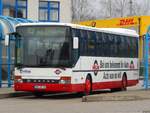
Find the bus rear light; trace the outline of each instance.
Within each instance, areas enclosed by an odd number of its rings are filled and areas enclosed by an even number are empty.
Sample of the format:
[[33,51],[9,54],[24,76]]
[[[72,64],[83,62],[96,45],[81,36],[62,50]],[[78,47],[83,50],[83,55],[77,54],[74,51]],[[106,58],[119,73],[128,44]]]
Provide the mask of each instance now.
[[22,77],[17,75],[17,76],[14,77],[14,82],[17,83],[22,83],[23,82]]
[[59,83],[62,84],[70,84],[71,82],[71,77],[61,77]]

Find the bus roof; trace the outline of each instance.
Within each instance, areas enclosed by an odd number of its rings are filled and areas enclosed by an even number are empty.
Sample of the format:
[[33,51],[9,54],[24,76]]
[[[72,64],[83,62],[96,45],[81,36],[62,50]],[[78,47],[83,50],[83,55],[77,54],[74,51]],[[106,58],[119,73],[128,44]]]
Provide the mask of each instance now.
[[129,29],[121,28],[97,28],[85,26],[76,24],[66,23],[60,23],[46,22],[40,22],[38,23],[21,23],[16,26],[16,27],[23,26],[47,26],[45,25],[49,26],[50,25],[55,26],[53,25],[58,26],[68,26],[74,28],[86,30],[88,30],[102,32],[114,34],[120,35],[131,36],[135,37],[139,37],[139,35],[135,32],[137,31]]

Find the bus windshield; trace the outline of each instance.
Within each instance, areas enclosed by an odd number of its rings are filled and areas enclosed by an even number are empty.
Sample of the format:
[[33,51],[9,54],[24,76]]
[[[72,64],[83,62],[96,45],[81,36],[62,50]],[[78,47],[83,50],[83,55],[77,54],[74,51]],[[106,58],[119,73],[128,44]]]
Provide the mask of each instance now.
[[71,65],[71,38],[70,29],[69,27],[59,26],[22,26],[18,27],[17,26],[16,33],[17,31],[16,39],[17,37],[16,48],[16,65],[32,67],[67,67]]

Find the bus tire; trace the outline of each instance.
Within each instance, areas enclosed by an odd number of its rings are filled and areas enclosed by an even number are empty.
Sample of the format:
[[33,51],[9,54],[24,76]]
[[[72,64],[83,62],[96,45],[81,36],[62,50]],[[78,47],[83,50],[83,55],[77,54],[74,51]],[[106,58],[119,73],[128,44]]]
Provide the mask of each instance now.
[[92,81],[91,76],[88,75],[86,78],[85,83],[85,92],[84,90],[85,95],[90,95],[92,92]]
[[123,91],[126,91],[127,89],[127,77],[125,73],[124,74],[122,78],[121,85],[121,87],[119,88],[113,88],[112,87],[111,92]]
[[122,91],[126,91],[127,89],[127,77],[125,73],[122,78],[122,89],[121,87]]

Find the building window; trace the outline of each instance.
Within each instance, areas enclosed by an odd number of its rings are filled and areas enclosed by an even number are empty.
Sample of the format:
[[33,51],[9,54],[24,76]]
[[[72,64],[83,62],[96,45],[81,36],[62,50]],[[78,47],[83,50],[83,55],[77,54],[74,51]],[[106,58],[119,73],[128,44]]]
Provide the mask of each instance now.
[[39,20],[45,22],[49,21],[50,22],[59,22],[59,15],[60,3],[55,1],[40,1],[39,6]]
[[27,0],[4,0],[2,1],[3,5],[3,15],[5,16],[9,16],[17,18],[27,18]]
[[16,0],[17,2],[17,9],[16,7],[17,11],[16,9],[17,12],[16,17],[21,18],[27,18],[27,0]]

